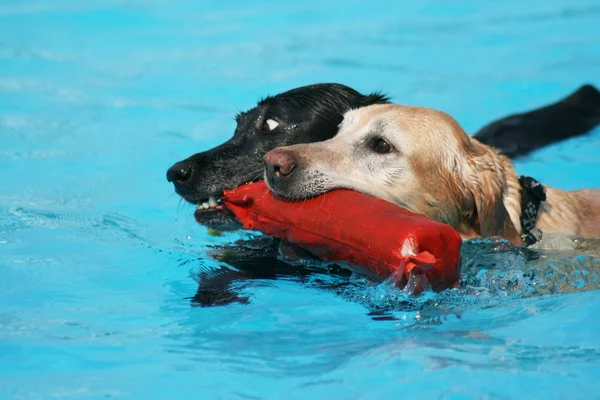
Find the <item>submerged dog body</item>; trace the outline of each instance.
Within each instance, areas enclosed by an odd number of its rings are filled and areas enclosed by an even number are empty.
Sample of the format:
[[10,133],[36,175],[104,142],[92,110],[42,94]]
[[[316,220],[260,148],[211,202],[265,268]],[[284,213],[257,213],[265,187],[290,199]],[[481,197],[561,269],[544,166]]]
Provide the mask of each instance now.
[[[496,150],[467,135],[454,119],[441,111],[418,107],[385,104],[365,107],[348,112],[341,124],[337,136],[321,143],[304,144],[272,150],[265,157],[265,177],[272,190],[287,197],[299,199],[315,196],[336,188],[353,189],[394,203],[455,227],[463,238],[501,236],[515,244],[521,244],[521,185],[510,161]],[[544,232],[591,237],[600,236],[600,191],[590,190],[569,192],[547,187],[547,197],[539,210],[536,227]]]

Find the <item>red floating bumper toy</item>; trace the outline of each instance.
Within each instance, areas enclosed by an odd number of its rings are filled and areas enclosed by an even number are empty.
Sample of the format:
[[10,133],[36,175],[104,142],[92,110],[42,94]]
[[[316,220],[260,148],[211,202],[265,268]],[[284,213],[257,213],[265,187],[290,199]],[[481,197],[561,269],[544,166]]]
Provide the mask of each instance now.
[[299,201],[290,201],[273,194],[263,181],[242,186],[234,191],[226,191],[221,199],[226,207],[233,212],[246,229],[259,231],[294,244],[326,260],[345,263],[364,272],[369,272],[385,279],[392,277],[400,288],[406,287],[411,293],[418,293],[429,285],[434,290],[442,290],[456,285],[460,275],[460,259],[461,237],[451,226],[431,220],[422,215],[416,214],[386,201],[348,190],[335,190],[311,199]]

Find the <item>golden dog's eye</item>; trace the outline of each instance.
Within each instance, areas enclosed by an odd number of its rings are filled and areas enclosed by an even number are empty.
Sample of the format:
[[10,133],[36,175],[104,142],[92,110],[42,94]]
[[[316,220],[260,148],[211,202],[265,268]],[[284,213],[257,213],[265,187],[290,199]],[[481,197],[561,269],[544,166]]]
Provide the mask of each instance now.
[[373,143],[373,147],[375,151],[381,154],[384,154],[389,153],[392,149],[391,145],[385,140],[381,138],[376,138]]

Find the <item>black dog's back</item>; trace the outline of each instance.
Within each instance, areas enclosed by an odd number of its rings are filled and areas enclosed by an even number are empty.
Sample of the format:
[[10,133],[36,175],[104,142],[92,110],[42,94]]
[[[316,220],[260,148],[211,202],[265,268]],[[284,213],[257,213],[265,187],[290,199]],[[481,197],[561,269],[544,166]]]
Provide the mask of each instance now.
[[487,125],[474,135],[479,141],[498,149],[505,155],[511,158],[521,157],[533,151],[568,138],[585,134],[600,123],[600,92],[594,87],[590,85],[583,85],[578,90],[561,100],[544,107],[524,113],[508,116]]

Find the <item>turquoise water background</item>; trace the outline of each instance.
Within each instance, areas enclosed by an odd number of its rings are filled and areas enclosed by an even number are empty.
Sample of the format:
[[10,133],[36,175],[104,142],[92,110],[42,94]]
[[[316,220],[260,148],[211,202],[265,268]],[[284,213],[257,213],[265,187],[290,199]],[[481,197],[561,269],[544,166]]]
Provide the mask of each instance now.
[[[219,265],[206,256],[206,245],[236,240],[237,235],[213,238],[192,219],[193,207],[181,203],[164,175],[171,163],[226,140],[234,132],[233,114],[252,107],[261,97],[315,82],[340,82],[363,92],[383,90],[397,102],[439,108],[453,115],[470,132],[499,117],[553,102],[585,83],[600,85],[600,3],[591,0],[549,1],[326,1],[282,2],[151,0],[0,0],[0,398],[13,399],[171,399],[347,398],[490,399],[597,399],[600,392],[600,298],[595,269],[580,259],[549,265],[558,276],[586,275],[586,282],[568,294],[559,289],[528,295],[519,265],[505,269],[518,285],[511,289],[488,280],[482,291],[438,295],[418,309],[396,309],[394,321],[373,321],[365,304],[390,301],[397,295],[391,288],[360,282],[341,294],[295,279],[246,281],[238,285],[251,304],[209,308],[191,307],[189,298],[196,292],[198,272]],[[518,171],[560,188],[600,187],[600,129],[591,134],[549,147],[516,162]]]

